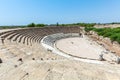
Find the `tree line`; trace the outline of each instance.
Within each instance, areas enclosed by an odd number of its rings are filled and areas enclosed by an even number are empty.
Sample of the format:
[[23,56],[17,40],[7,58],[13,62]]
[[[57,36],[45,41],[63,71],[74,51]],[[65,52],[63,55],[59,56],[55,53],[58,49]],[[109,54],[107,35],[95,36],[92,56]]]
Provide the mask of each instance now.
[[43,27],[47,25],[45,24],[39,24],[31,23],[26,26],[28,27]]

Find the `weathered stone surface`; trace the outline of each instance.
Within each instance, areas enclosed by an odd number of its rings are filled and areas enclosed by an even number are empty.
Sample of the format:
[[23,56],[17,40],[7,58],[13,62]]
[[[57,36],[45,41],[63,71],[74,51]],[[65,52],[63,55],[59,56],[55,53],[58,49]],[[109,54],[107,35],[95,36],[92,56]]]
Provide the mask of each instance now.
[[[36,41],[32,40],[33,37],[25,40],[25,44],[28,40],[28,45],[26,45],[18,42],[21,37],[19,35],[16,42],[10,41],[7,39],[5,39],[5,44],[0,46],[0,56],[4,62],[1,64],[0,65],[0,80],[120,80],[120,65],[115,64],[111,64],[107,61],[99,62],[103,64],[96,63],[84,62],[85,60],[81,61],[69,58],[64,57],[53,53],[46,50],[42,47],[40,43],[36,43],[37,40]],[[99,40],[99,43],[104,45],[105,47],[108,45],[105,45],[106,43],[100,41],[99,37],[97,35],[96,39],[94,35],[94,39],[97,43]],[[23,59],[19,61],[17,60],[21,58]],[[24,41],[24,38],[22,38],[21,41]],[[36,34],[32,35],[30,36],[35,36]],[[38,40],[41,38],[37,37]],[[26,33],[27,37],[29,36]],[[110,49],[112,48],[114,47],[110,47]],[[30,53],[29,55],[26,53]],[[20,63],[22,60],[22,64]],[[9,38],[11,36],[10,34]],[[104,54],[103,57],[105,57]],[[90,41],[92,40],[91,38]],[[108,48],[109,50],[109,45]],[[92,44],[94,44],[93,42]],[[32,43],[32,47],[31,45]],[[114,45],[116,45],[115,43]],[[96,48],[95,46],[94,48]],[[87,49],[86,50],[87,52]]]

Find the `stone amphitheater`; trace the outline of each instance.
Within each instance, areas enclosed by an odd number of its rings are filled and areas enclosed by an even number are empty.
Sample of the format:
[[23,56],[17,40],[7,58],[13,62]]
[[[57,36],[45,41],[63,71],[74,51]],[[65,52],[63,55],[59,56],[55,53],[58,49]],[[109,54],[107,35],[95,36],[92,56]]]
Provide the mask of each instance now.
[[[107,50],[103,47],[98,44],[86,35],[83,34],[84,31],[81,31],[80,27],[46,27],[42,28],[26,28],[22,29],[4,30],[0,30],[0,76],[0,80],[120,80],[120,65],[115,62],[117,62],[118,56]],[[75,47],[79,45],[81,44],[80,48],[75,49],[76,52],[69,51],[70,49],[74,51],[73,47],[69,47],[67,46],[70,45],[72,45],[72,44],[76,44],[77,45],[73,45]],[[63,45],[60,45],[59,40],[69,39],[67,43],[61,42]],[[81,41],[76,42],[72,41],[74,40],[73,38],[77,38],[77,39]],[[63,48],[64,49],[67,50],[68,48],[68,52],[72,52],[70,53],[64,52]],[[80,52],[80,55],[76,54]],[[58,41],[59,45],[56,44]],[[90,46],[85,46],[83,45],[88,45]],[[85,49],[80,49],[82,48],[84,48]],[[95,56],[96,54],[97,58]],[[94,48],[89,48],[92,47]],[[91,52],[93,51],[94,53]]]

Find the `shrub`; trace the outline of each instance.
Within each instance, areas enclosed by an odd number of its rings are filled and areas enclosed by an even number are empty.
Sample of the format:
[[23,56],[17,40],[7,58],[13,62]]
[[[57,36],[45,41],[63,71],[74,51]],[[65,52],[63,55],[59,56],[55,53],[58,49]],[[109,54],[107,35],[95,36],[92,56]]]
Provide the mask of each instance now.
[[110,37],[113,33],[112,32],[109,32],[102,35],[105,37]]
[[102,35],[101,36],[110,38],[112,41],[118,41],[116,42],[120,43],[120,28],[97,28],[89,27],[85,27],[85,31],[91,31],[92,30],[98,33],[98,35]]
[[85,31],[88,32],[95,29],[94,27],[85,27]]

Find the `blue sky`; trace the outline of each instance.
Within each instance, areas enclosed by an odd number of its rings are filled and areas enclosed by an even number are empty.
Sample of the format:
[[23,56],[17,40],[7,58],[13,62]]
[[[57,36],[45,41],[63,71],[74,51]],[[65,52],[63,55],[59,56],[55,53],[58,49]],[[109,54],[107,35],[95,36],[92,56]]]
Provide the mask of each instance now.
[[103,23],[116,22],[120,22],[120,0],[0,0],[0,25],[23,25],[28,24],[33,22],[36,23],[41,23],[52,24],[57,22],[62,23],[71,23],[84,22],[93,23],[91,22]]

